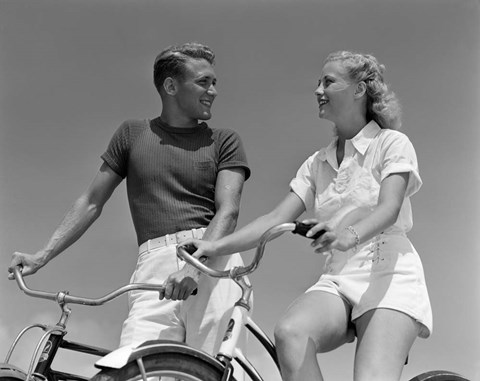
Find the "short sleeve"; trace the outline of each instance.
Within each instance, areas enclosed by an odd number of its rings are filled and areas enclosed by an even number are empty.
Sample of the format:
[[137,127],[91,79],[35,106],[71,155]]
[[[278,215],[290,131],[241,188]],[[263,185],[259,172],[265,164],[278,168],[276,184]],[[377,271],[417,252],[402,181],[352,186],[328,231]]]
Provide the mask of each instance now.
[[129,124],[125,121],[116,131],[111,139],[107,148],[105,152],[101,156],[105,163],[116,173],[123,178],[125,178],[127,174],[128,157],[129,141]]
[[218,149],[218,169],[220,170],[229,168],[240,167],[245,170],[245,180],[249,179],[251,172],[247,160],[246,154],[240,137],[235,131],[226,129],[217,130],[219,134]]
[[303,202],[307,210],[312,209],[314,205],[314,199],[316,190],[315,179],[316,165],[317,161],[315,160],[317,153],[308,158],[301,166],[298,170],[296,176],[290,183],[290,188]]
[[393,133],[388,134],[382,143],[381,169],[380,170],[382,181],[388,176],[394,173],[409,173],[409,178],[406,191],[406,197],[410,197],[418,191],[422,185],[422,181],[420,177],[416,153],[412,143],[406,135],[397,131],[389,131]]

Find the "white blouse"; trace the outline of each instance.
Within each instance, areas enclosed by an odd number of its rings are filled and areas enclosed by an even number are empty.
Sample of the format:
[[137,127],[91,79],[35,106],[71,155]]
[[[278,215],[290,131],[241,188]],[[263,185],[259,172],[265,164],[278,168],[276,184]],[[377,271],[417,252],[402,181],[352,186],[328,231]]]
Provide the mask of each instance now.
[[373,208],[377,205],[381,182],[389,175],[395,173],[410,173],[404,201],[397,220],[394,225],[386,229],[385,233],[404,234],[412,228],[412,212],[409,198],[418,191],[422,184],[418,169],[417,157],[413,145],[405,134],[395,130],[381,129],[376,122],[371,121],[353,138],[345,142],[345,152],[343,162],[338,166],[336,157],[337,137],[328,146],[317,151],[305,161],[299,169],[296,176],[290,183],[290,187],[303,201],[307,210],[314,208],[315,217],[321,221],[329,221],[340,218],[350,211],[357,208]]

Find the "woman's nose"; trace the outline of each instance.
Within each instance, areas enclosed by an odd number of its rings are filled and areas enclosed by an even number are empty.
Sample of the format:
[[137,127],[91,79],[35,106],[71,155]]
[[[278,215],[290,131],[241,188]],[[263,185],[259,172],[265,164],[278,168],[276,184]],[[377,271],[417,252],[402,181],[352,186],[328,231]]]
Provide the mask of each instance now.
[[208,93],[215,96],[217,95],[217,91],[214,85],[213,84],[211,85],[210,86],[207,91]]

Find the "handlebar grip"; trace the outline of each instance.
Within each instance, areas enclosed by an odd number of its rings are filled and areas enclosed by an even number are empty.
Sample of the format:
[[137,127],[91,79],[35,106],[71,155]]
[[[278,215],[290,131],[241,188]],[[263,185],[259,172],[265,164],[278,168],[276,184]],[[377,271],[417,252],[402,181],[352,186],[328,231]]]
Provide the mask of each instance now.
[[[307,232],[316,224],[306,224],[298,221],[294,221],[295,227],[295,228],[292,232],[292,233],[301,235],[305,237]],[[308,238],[314,240],[322,236],[326,231],[327,230],[322,229],[314,235],[310,237],[307,237]]]
[[190,244],[188,245],[186,245],[182,246],[188,254],[192,255],[193,254],[194,254],[197,249],[194,245]]

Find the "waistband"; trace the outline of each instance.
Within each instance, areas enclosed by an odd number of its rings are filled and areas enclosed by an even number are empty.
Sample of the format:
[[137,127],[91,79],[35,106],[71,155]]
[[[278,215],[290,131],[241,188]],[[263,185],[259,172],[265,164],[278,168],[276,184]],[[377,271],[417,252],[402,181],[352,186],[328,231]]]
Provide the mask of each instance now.
[[175,245],[189,238],[200,239],[202,238],[206,228],[198,228],[196,229],[186,230],[170,234],[160,237],[151,239],[146,241],[140,245],[139,250],[139,255],[147,251],[153,250],[153,249],[170,245]]

